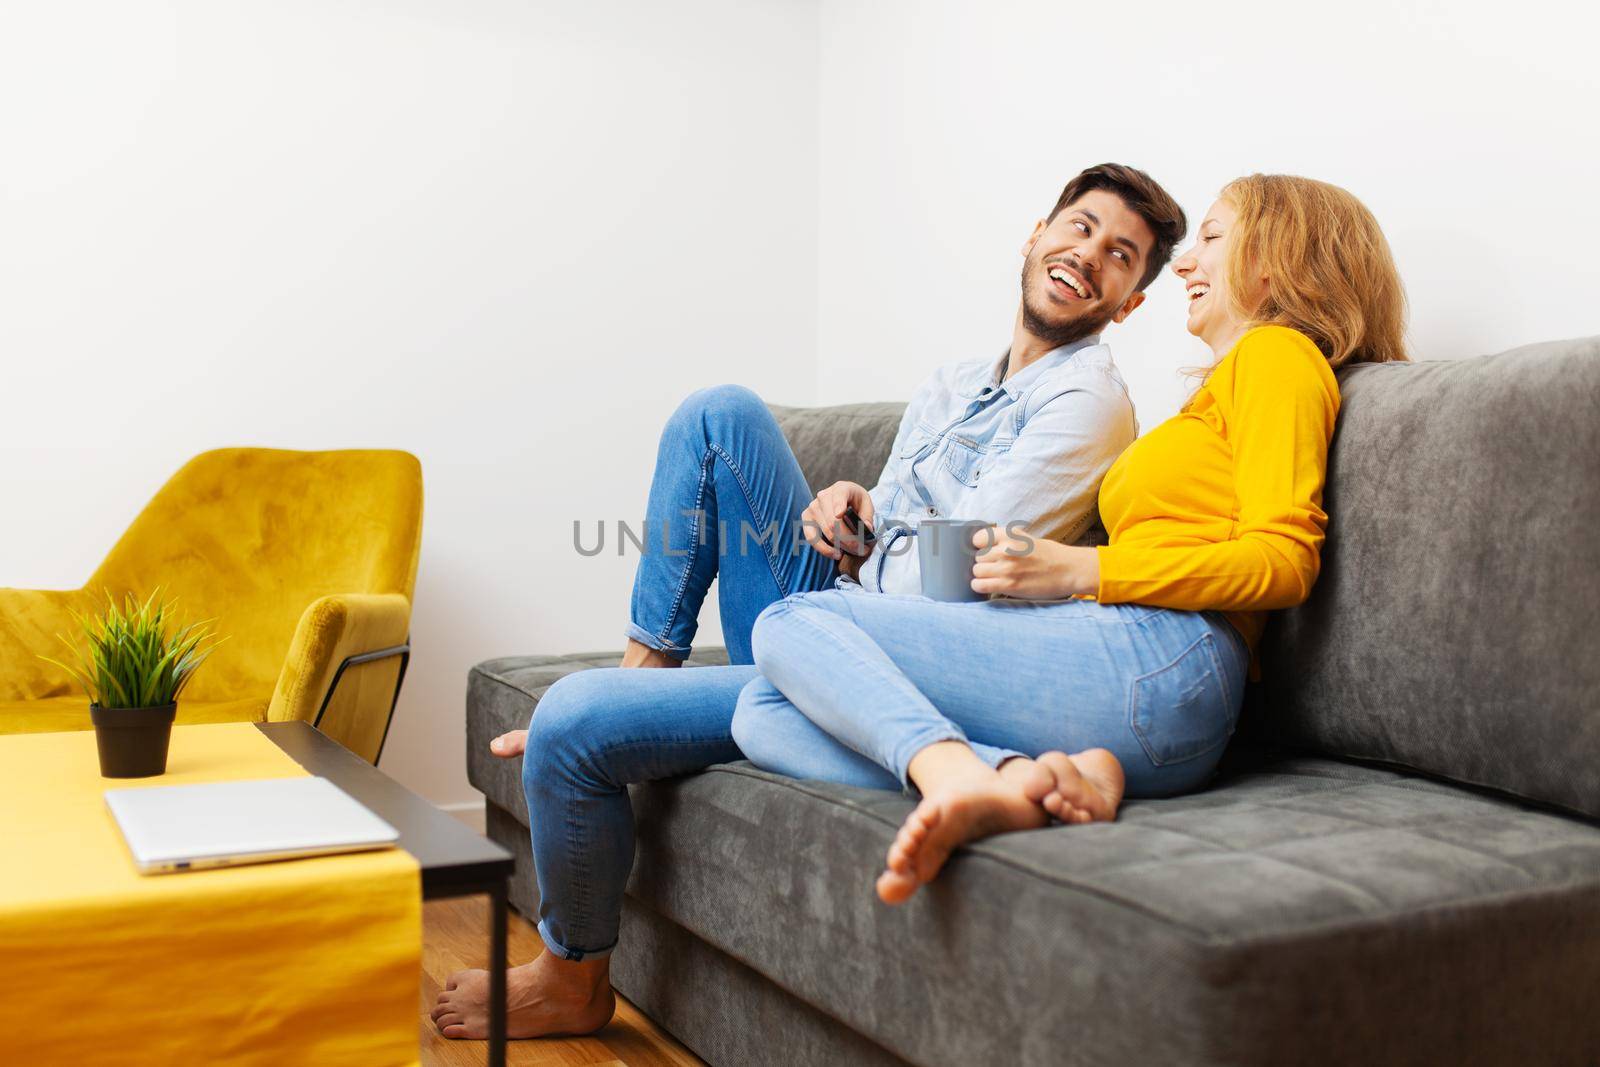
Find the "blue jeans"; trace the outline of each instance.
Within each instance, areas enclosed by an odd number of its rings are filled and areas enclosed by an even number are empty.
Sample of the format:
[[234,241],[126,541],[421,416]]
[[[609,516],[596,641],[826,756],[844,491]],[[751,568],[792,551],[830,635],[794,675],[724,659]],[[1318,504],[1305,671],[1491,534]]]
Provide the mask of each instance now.
[[637,569],[626,636],[680,660],[689,655],[701,606],[713,579],[719,578],[719,611],[730,664],[751,664],[750,631],[760,610],[791,593],[829,588],[839,574],[836,562],[809,547],[800,530],[800,516],[814,496],[782,431],[759,395],[739,385],[722,385],[695,391],[671,415],[662,433],[646,512],[641,560]]
[[1211,778],[1238,718],[1249,659],[1247,643],[1220,612],[1192,612],[1136,605],[1103,605],[1091,600],[938,602],[919,596],[826,591],[793,595],[764,609],[752,631],[758,676],[740,691],[731,732],[745,757],[762,768],[784,774],[915,792],[906,772],[912,756],[930,743],[963,740],[991,767],[1012,756],[1105,747],[1123,764],[1127,797],[1171,796],[1200,788]]
[[780,427],[758,395],[743,386],[725,385],[697,390],[683,401],[663,428],[649,498],[626,636],[678,659],[688,657],[704,597],[718,575],[720,616],[731,666],[661,671],[591,670],[563,678],[545,693],[530,724],[523,773],[541,901],[539,931],[550,949],[563,958],[578,959],[608,952],[615,942],[623,888],[633,857],[633,822],[625,785],[699,770],[710,764],[743,758],[730,734],[737,693],[754,677],[749,634],[762,609],[794,592],[825,589],[838,577],[837,563],[810,548],[799,531],[800,516],[814,496]]
[[[920,747],[937,740],[965,738],[992,767],[1012,755],[1108,747],[1124,765],[1129,797],[1168,795],[1198,788],[1212,775],[1238,715],[1249,656],[1243,640],[1222,615],[1086,601],[939,603],[923,597],[823,589],[781,592],[816,577],[802,565],[753,567],[753,588],[733,592],[724,556],[722,605],[731,654],[742,640],[744,664],[674,670],[590,669],[561,678],[543,696],[530,724],[523,774],[541,902],[538,932],[557,957],[575,960],[602,955],[614,948],[634,846],[630,783],[684,774],[743,757],[783,774],[877,788],[910,789],[905,766]],[[726,513],[735,487],[748,513],[768,518],[805,489],[797,467],[746,462],[702,404],[699,441],[693,424],[669,426],[651,495],[653,513],[660,486],[677,484]],[[689,600],[708,562],[692,537],[675,567],[653,557],[641,563],[636,581],[634,625],[672,652],[686,652],[694,629]],[[742,405],[751,424],[771,415],[748,405],[748,392],[711,390]],[[684,473],[685,455],[698,465],[694,478]],[[640,605],[666,608],[662,615],[641,614]],[[668,452],[667,437],[686,447]]]

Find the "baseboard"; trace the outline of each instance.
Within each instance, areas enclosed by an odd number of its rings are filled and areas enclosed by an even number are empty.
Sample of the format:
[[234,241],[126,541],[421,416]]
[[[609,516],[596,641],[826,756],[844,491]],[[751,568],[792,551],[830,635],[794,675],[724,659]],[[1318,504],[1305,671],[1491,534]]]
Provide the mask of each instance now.
[[486,821],[484,803],[481,800],[439,805],[440,809],[460,821],[479,834],[485,834]]

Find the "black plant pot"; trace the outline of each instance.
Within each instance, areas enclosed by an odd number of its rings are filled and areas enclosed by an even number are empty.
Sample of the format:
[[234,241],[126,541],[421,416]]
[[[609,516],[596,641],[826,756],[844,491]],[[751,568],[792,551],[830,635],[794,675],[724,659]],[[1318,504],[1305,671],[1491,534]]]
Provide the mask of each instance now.
[[161,775],[165,772],[172,724],[177,709],[174,703],[162,707],[140,708],[106,708],[91,703],[90,710],[96,734],[101,775],[108,778],[135,778]]

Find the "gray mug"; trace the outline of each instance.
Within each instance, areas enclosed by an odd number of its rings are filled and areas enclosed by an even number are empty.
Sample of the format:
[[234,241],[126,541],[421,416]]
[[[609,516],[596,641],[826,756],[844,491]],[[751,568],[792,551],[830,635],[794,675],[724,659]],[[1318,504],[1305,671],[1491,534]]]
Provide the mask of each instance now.
[[972,543],[975,531],[987,528],[990,524],[982,520],[942,519],[924,519],[917,525],[917,543],[923,595],[938,601],[980,601],[989,599],[988,595],[976,592],[971,588],[975,558],[981,549]]

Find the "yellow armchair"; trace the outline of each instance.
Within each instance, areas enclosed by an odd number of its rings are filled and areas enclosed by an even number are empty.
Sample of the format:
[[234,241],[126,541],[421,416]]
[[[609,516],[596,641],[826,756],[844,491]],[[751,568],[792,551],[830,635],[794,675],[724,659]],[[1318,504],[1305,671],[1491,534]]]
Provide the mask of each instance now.
[[409,620],[421,539],[422,491],[420,463],[406,452],[370,450],[311,452],[263,449],[223,449],[196,456],[174,475],[134,521],[83,589],[71,591],[0,590],[0,734],[90,728],[87,699],[61,670],[38,656],[62,657],[57,634],[76,639],[71,610],[96,612],[105,596],[164,588],[187,619],[214,618],[216,631],[228,637],[189,684],[178,707],[178,723],[306,720],[372,763],[380,756],[409,656]]

